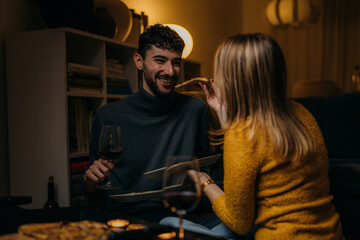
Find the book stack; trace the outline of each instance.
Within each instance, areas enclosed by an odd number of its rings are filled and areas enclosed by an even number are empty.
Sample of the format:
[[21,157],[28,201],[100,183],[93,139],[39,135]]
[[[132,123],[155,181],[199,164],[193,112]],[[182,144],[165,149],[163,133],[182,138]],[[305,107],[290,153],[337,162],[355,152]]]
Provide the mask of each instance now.
[[88,105],[86,100],[82,98],[69,98],[68,103],[69,132],[69,153],[89,152],[89,137],[90,129],[92,124],[94,112],[88,109]]
[[76,92],[97,93],[101,93],[102,86],[102,82],[100,72],[100,68],[94,66],[84,65],[76,63],[69,62],[67,70],[67,86],[69,92]]
[[114,59],[107,59],[106,63],[107,67],[107,93],[110,94],[132,94],[132,91],[129,85],[129,79],[125,76],[124,71],[124,65],[120,64],[118,60]]

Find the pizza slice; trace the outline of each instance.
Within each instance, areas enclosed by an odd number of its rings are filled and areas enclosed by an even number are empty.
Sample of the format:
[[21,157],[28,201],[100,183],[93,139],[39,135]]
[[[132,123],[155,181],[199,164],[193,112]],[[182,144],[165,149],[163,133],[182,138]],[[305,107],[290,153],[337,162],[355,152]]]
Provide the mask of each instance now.
[[206,84],[208,87],[209,89],[210,84],[210,80],[206,78],[200,77],[196,77],[178,84],[174,86],[176,87],[174,88],[179,88],[187,86],[187,85],[196,84],[200,82]]
[[23,235],[34,238],[37,240],[106,240],[108,235],[111,229],[105,224],[93,221],[83,220],[85,221],[74,222],[70,222],[64,225],[62,222],[48,223],[34,223],[21,225],[18,229],[18,232]]
[[34,239],[44,240],[49,238],[49,233],[53,232],[62,228],[62,222],[55,222],[53,223],[36,223],[26,224],[19,226],[18,231],[21,234],[26,236],[36,238]]

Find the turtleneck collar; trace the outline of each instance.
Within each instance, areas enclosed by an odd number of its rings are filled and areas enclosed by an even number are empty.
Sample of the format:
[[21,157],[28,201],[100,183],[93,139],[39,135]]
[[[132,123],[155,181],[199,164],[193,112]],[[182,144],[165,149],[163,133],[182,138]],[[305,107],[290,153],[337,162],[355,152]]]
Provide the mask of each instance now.
[[169,112],[174,105],[176,101],[176,96],[178,95],[174,92],[167,98],[161,98],[154,96],[149,93],[143,88],[142,84],[140,84],[139,89],[140,90],[133,95],[125,99],[127,104],[134,110],[140,114],[140,115],[147,116],[159,116]]

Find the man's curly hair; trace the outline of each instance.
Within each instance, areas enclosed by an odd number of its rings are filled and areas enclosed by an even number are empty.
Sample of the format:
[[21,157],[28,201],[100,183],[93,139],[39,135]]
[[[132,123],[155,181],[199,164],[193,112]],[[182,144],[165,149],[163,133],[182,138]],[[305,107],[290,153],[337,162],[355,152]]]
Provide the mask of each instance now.
[[173,30],[169,27],[161,24],[156,24],[148,27],[140,36],[139,41],[138,52],[144,60],[146,56],[146,51],[153,46],[163,49],[171,50],[182,53],[184,48],[185,44],[182,38]]

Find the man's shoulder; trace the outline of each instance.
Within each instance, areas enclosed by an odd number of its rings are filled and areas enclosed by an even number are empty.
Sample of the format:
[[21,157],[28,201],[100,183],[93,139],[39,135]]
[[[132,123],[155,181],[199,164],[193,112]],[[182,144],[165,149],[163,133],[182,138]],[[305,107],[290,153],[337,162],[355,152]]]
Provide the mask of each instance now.
[[121,110],[122,106],[124,103],[124,99],[117,99],[119,100],[112,101],[100,107],[99,106],[98,112],[104,113],[109,112],[118,111],[116,110]]

